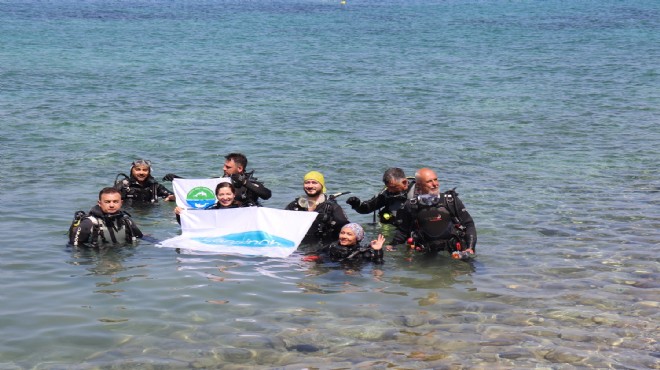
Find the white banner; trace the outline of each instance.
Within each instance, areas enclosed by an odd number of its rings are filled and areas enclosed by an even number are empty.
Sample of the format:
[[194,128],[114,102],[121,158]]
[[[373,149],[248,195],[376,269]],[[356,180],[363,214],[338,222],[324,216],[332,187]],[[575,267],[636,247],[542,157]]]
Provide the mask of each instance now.
[[176,203],[180,208],[189,209],[203,209],[216,203],[215,189],[218,183],[232,181],[228,178],[196,179],[187,179],[175,178],[172,182],[174,191],[176,198]]
[[262,207],[239,208],[214,210],[201,210],[191,209],[183,211],[180,215],[182,230],[182,235],[160,242],[159,247],[177,248],[208,252],[285,258],[295,251],[318,214],[314,212],[289,211]]

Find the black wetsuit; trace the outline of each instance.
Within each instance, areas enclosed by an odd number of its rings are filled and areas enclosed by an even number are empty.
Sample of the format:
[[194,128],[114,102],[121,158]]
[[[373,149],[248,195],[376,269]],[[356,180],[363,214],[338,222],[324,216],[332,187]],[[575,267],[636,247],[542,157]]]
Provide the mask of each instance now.
[[236,181],[236,176],[231,176],[232,184],[236,190],[236,200],[240,202],[245,206],[261,206],[259,199],[268,200],[272,194],[271,190],[265,187],[262,182],[257,181],[253,176],[253,172],[249,173],[244,173],[246,179],[242,182]]
[[[422,204],[415,198],[408,200],[398,215],[402,220],[391,243],[393,245],[402,244],[412,235],[415,244],[428,252],[436,252],[442,250],[455,251],[455,243],[460,241],[462,249],[472,248],[476,253],[477,232],[473,219],[456,193],[451,190],[440,195],[437,204],[429,205]],[[457,228],[457,224],[461,226],[461,229]]]
[[[316,206],[315,210],[318,214],[315,220],[310,227],[302,241],[302,244],[316,244],[314,243],[329,244],[338,239],[341,228],[349,222],[341,206],[324,194],[326,200]],[[285,208],[286,210],[301,211],[308,211],[308,208],[300,205],[300,197],[289,203]]]
[[368,214],[377,210],[379,210],[379,219],[381,223],[397,225],[401,222],[397,216],[398,212],[402,209],[405,203],[412,195],[411,189],[414,189],[414,182],[413,180],[405,191],[398,193],[392,193],[385,189],[375,196],[366,201],[362,201],[357,205],[350,206],[357,212],[361,214]]
[[114,214],[104,214],[99,206],[97,205],[90,210],[89,214],[82,219],[79,225],[72,229],[70,236],[70,244],[76,246],[91,246],[95,247],[104,244],[119,244],[135,242],[135,239],[144,237],[142,233],[132,220],[129,214],[123,211],[120,211]]
[[346,263],[370,262],[379,263],[377,264],[383,263],[383,259],[384,253],[382,249],[378,250],[375,250],[369,246],[363,246],[358,243],[358,244],[351,246],[342,246],[337,243],[333,243],[328,246],[323,248],[320,252],[322,257],[326,257],[332,261]]
[[122,199],[130,205],[139,203],[141,204],[152,203],[156,203],[159,198],[165,198],[173,194],[173,193],[164,186],[160,184],[151,176],[148,177],[142,185],[135,177],[131,176],[130,178],[120,181],[115,184],[115,188],[121,192]]

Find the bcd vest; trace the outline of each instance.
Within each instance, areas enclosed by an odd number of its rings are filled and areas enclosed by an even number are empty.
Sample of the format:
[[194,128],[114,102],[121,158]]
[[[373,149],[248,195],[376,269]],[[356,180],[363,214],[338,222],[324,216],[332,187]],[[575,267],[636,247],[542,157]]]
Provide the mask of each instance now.
[[[86,244],[96,246],[103,244],[131,243],[136,241],[136,236],[134,230],[135,226],[129,215],[123,211],[118,215],[111,217],[99,217],[91,215],[85,215],[79,210],[69,232],[70,240],[73,245],[82,245]],[[77,240],[74,231],[83,219],[89,219],[92,223],[92,229],[88,240]]]
[[451,214],[447,208],[443,205],[439,206],[420,207],[417,214],[416,220],[420,236],[425,240],[447,240],[451,238],[454,227],[454,223],[452,219]]
[[449,248],[453,247],[452,243],[457,242],[464,244],[464,236],[460,227],[460,221],[456,215],[454,197],[456,194],[452,189],[445,193],[441,194],[437,203],[428,205],[420,204],[420,202],[414,202],[412,212],[415,216],[416,242],[422,243],[432,248]]

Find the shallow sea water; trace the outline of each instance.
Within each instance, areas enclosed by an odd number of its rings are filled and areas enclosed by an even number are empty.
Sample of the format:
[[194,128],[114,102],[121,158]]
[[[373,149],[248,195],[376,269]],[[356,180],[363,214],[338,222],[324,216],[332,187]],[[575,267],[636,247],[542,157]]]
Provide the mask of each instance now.
[[[0,369],[269,369],[460,369],[465,368],[540,369],[659,369],[660,243],[659,109],[660,7],[655,1],[597,2],[527,1],[337,1],[0,1],[0,229],[2,237],[0,280]],[[75,210],[91,208],[101,187],[106,186],[136,158],[152,159],[157,179],[170,171],[186,177],[218,176],[226,152],[245,152],[257,177],[274,191],[264,206],[282,208],[301,192],[302,175],[312,169],[324,172],[329,192],[349,191],[365,200],[380,190],[382,171],[396,165],[410,174],[424,165],[438,170],[442,189],[456,188],[475,220],[479,231],[478,258],[472,265],[444,257],[427,259],[402,249],[386,255],[385,265],[350,269],[302,261],[299,252],[285,259],[177,253],[142,240],[137,246],[108,250],[70,250],[64,235]],[[128,209],[143,230],[159,241],[179,234],[170,203],[146,209]],[[344,206],[349,219],[364,224],[369,237],[393,231]]]

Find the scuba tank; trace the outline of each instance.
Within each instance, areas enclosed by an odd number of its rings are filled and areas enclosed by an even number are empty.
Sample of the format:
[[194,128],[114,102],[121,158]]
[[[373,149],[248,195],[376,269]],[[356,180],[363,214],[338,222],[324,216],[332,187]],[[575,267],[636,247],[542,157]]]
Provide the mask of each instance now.
[[335,222],[332,218],[332,208],[329,204],[336,203],[335,199],[343,195],[351,193],[349,192],[340,192],[328,196],[326,201],[328,204],[324,206],[321,218],[318,227],[318,232],[324,240],[331,231],[335,224]]
[[72,238],[76,228],[79,226],[82,220],[86,215],[85,211],[80,210],[76,212],[75,212],[73,220],[69,228],[68,235],[70,240]]
[[[123,188],[128,188],[130,180],[129,176],[123,173],[119,173],[115,178],[113,185],[114,187],[118,189]],[[120,177],[124,177],[121,180]]]

